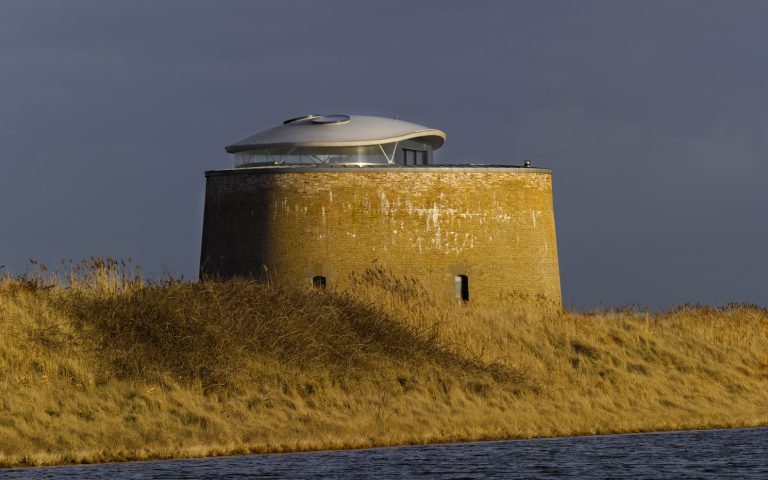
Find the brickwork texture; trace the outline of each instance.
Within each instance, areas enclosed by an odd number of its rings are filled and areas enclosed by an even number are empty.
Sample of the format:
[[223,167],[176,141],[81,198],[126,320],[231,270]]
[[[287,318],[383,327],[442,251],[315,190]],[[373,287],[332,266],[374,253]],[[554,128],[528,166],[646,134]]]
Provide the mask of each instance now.
[[396,275],[417,279],[439,301],[457,301],[457,276],[466,275],[470,301],[486,305],[516,299],[562,305],[550,175],[549,171],[517,169],[506,171],[477,169],[470,172],[428,167],[389,172],[360,170],[309,172],[249,169],[209,172],[207,176],[200,275],[215,278],[246,276],[311,286],[313,277],[324,276],[328,286],[346,288],[353,273],[360,274],[368,268],[382,268]]

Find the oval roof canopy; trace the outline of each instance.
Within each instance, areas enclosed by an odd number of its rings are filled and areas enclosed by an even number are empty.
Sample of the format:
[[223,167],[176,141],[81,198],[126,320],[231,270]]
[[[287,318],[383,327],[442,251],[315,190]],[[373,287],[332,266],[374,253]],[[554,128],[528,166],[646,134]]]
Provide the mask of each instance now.
[[234,153],[271,147],[340,147],[373,145],[382,144],[417,138],[436,149],[442,146],[446,138],[445,132],[401,120],[370,116],[326,115],[314,114],[287,120],[281,125],[255,134],[225,148],[228,153]]

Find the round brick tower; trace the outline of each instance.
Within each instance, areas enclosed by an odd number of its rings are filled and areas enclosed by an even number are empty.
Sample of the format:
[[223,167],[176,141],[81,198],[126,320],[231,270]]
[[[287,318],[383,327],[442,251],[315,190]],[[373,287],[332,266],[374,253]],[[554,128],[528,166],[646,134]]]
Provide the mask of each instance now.
[[371,268],[382,268],[394,274],[418,280],[436,299],[491,304],[513,299],[560,307],[561,299],[550,170],[526,167],[479,165],[434,165],[432,152],[444,144],[444,132],[397,120],[374,117],[313,115],[287,121],[284,125],[262,132],[226,148],[236,159],[234,169],[205,172],[207,179],[200,272],[203,277],[221,278],[246,276],[299,285],[346,288],[352,276]]

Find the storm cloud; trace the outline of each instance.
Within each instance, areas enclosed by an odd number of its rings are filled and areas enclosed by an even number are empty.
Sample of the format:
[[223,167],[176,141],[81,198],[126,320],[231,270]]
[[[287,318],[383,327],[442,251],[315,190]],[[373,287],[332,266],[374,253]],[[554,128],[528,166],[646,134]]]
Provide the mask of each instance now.
[[437,154],[438,162],[519,164],[525,159],[554,171],[555,206],[564,301],[579,307],[633,303],[660,308],[683,302],[720,303],[740,301],[768,304],[764,278],[768,260],[768,218],[765,214],[768,140],[768,3],[760,1],[579,1],[459,2],[455,1],[127,2],[82,1],[56,2],[0,2],[0,261],[10,272],[21,271],[32,257],[52,264],[62,258],[105,256],[135,259],[149,275],[166,271],[195,278],[200,244],[205,170],[232,166],[222,147],[287,118],[310,112],[366,114],[398,117],[447,131],[448,142]]

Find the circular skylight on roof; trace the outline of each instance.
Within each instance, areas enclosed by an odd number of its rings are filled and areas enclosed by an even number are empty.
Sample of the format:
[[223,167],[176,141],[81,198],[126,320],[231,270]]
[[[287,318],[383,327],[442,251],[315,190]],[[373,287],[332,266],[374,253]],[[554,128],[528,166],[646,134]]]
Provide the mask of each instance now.
[[323,116],[319,114],[309,114],[304,116],[296,117],[292,118],[284,121],[283,124],[286,125],[301,121],[308,120],[318,117],[319,117]]
[[327,125],[340,124],[346,123],[350,121],[350,116],[346,115],[323,115],[311,118],[311,122],[315,124]]

